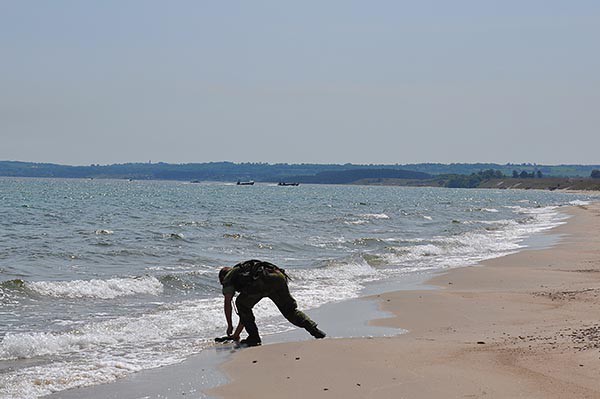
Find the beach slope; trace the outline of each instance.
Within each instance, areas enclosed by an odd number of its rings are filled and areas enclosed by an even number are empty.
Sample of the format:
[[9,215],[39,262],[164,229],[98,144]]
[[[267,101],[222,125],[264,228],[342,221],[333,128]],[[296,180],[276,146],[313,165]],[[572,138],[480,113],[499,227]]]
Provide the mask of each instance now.
[[600,205],[595,204],[570,208],[566,211],[573,217],[552,232],[562,235],[560,243],[550,249],[528,250],[485,262],[481,265],[451,270],[432,279],[429,284],[440,286],[439,290],[401,291],[378,296],[383,309],[392,312],[396,317],[374,321],[377,325],[405,328],[410,333],[390,338],[352,339],[330,339],[267,345],[242,351],[223,366],[232,381],[208,393],[223,398],[564,398],[600,398],[600,219]]

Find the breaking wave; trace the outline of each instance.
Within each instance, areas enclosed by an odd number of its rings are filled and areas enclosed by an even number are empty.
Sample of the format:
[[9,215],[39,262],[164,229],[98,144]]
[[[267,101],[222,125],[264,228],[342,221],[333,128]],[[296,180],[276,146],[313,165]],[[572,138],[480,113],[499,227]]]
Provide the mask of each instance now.
[[163,291],[163,285],[158,279],[152,276],[142,276],[144,277],[116,278],[104,280],[96,279],[89,280],[55,281],[23,282],[25,287],[40,295],[61,298],[86,298],[109,299],[120,297],[144,294],[149,295],[160,295]]
[[510,207],[514,212],[525,216],[517,220],[507,219],[492,221],[473,221],[468,223],[482,224],[482,229],[460,233],[455,235],[435,237],[426,241],[413,243],[413,245],[389,246],[386,254],[371,258],[372,262],[379,264],[384,263],[403,267],[403,272],[471,265],[484,260],[512,253],[524,247],[523,240],[533,234],[544,231],[563,223],[565,216],[557,212],[557,207],[524,208],[520,207]]
[[[158,367],[178,362],[210,345],[212,341],[205,338],[189,339],[189,337],[204,337],[215,334],[222,325],[222,302],[209,300],[186,301],[160,309],[156,312],[135,317],[123,317],[85,325],[75,330],[63,332],[43,332],[9,333],[0,341],[0,360],[30,359],[51,356],[56,360],[50,365],[27,367],[18,372],[0,376],[0,384],[8,398],[35,398],[60,390],[110,382],[136,371]],[[76,362],[65,360],[75,353],[84,356],[86,361]],[[144,356],[132,356],[141,352]]]

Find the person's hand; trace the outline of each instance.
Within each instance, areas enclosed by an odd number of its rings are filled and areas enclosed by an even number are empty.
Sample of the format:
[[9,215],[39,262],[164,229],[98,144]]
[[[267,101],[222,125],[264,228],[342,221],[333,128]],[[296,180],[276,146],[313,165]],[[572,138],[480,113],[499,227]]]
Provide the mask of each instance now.
[[231,336],[233,332],[233,326],[231,325],[230,324],[227,328],[226,336],[227,334],[227,336]]

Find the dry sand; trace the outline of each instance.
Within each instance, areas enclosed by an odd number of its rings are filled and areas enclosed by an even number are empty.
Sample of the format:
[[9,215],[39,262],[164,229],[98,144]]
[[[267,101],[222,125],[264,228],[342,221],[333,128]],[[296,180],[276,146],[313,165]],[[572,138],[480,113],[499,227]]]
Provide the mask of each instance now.
[[538,398],[600,398],[600,203],[572,208],[568,211],[573,217],[564,225],[552,231],[564,235],[560,243],[551,249],[530,250],[485,262],[480,266],[455,269],[434,278],[428,283],[442,287],[438,290],[395,292],[378,296],[384,310],[393,312],[394,318],[375,321],[378,325],[401,327],[409,330],[408,334],[390,338],[354,339],[329,339],[277,344],[243,350],[223,367],[233,381],[208,393],[225,398]]

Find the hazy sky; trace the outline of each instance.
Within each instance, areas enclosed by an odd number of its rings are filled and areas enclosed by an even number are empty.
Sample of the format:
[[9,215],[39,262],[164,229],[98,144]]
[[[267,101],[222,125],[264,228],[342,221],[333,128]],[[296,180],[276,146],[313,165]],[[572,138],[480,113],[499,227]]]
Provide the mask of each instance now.
[[600,163],[600,1],[557,0],[321,1],[158,1],[142,0],[54,1],[0,0],[0,159],[78,164],[136,162],[181,162],[234,161],[346,163],[475,162]]

